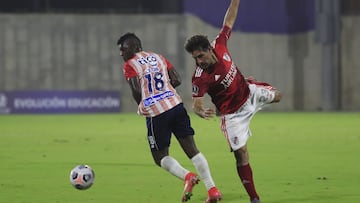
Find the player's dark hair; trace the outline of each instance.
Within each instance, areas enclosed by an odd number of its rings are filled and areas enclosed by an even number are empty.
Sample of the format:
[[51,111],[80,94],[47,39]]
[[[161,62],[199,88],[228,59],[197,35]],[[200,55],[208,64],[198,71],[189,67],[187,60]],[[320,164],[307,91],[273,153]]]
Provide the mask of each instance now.
[[203,35],[195,35],[190,38],[189,38],[185,44],[185,48],[187,52],[191,53],[196,50],[205,51],[211,48],[211,45],[209,41],[207,36]]
[[142,49],[141,40],[133,33],[127,32],[129,33],[127,33],[123,35],[118,39],[117,44],[118,46],[123,44],[125,41],[129,41],[134,47],[135,45],[135,47],[137,51],[141,51]]

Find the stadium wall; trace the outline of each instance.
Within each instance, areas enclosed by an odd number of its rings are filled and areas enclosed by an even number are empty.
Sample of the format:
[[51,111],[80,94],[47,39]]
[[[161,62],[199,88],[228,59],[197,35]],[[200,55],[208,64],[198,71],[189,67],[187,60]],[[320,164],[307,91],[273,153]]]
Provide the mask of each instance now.
[[[206,33],[211,40],[217,35],[219,28],[213,26],[192,15],[85,15],[63,14],[0,14],[0,91],[31,90],[111,90],[120,91],[122,96],[121,109],[126,112],[134,112],[136,108],[127,84],[122,75],[122,62],[116,45],[116,41],[120,35],[128,31],[134,32],[142,38],[144,49],[162,53],[170,59],[183,77],[183,84],[178,90],[183,97],[186,105],[190,108],[191,100],[191,86],[190,82],[193,69],[193,59],[183,50],[183,45],[187,37],[193,34]],[[284,95],[282,103],[271,107],[270,110],[281,111],[302,110],[313,111],[322,109],[321,78],[321,46],[315,43],[313,31],[289,34],[249,33],[235,31],[232,35],[229,45],[233,58],[246,76],[253,75],[256,79],[268,81],[282,91]],[[360,48],[360,17],[347,17],[342,18],[343,29],[340,46],[341,64],[341,98],[343,110],[360,110],[360,94],[356,93],[360,83],[360,59],[357,55]]]

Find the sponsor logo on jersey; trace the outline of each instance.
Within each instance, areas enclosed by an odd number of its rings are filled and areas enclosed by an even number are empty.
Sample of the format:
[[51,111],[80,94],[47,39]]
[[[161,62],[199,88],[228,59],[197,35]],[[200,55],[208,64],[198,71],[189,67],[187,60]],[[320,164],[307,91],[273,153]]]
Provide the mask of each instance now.
[[228,72],[224,78],[221,82],[222,85],[226,88],[228,88],[232,83],[236,76],[237,72],[237,68],[233,62]]
[[230,62],[231,60],[230,56],[226,53],[224,53],[223,58],[225,60]]
[[161,93],[147,98],[143,100],[145,108],[146,107],[150,106],[152,105],[159,101],[170,97],[175,96],[175,94],[174,93],[170,91],[166,91],[166,92]]
[[195,71],[195,77],[200,77],[203,71],[203,69],[202,69],[198,67],[197,67]]
[[215,75],[215,81],[217,81],[220,77],[220,75]]
[[155,56],[154,55],[150,55],[145,57],[140,57],[137,61],[138,63],[142,65],[149,64],[152,66],[157,66],[158,62]]
[[192,86],[192,91],[193,95],[198,95],[199,91],[199,87],[195,85]]

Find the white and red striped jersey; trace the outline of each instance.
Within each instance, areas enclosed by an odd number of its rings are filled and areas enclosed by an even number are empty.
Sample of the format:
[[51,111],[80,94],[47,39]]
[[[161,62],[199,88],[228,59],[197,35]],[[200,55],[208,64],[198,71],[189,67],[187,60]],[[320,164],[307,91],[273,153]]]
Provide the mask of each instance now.
[[177,93],[174,87],[171,85],[169,76],[167,71],[173,68],[172,64],[164,57],[162,55],[151,52],[142,51],[137,53],[134,57],[126,61],[123,68],[125,78],[128,80],[133,77],[138,77],[140,82],[142,94],[142,99],[138,107],[138,114],[143,115],[147,117],[153,117],[171,109],[182,102],[181,97]]

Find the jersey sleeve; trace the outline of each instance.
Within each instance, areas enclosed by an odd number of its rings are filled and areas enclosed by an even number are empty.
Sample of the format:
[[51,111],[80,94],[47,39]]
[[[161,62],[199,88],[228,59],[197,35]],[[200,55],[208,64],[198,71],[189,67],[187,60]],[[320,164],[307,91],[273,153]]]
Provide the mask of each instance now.
[[218,36],[217,35],[216,41],[215,39],[217,45],[222,45],[226,46],[227,42],[230,37],[232,29],[231,28],[227,26],[223,26]]
[[170,71],[173,67],[173,66],[170,61],[166,58],[164,56],[160,55],[160,57],[162,60],[163,61],[166,63],[168,71],[169,69]]
[[167,65],[167,69],[170,70],[174,67],[173,66],[170,62],[170,61],[165,58],[165,59]]
[[131,78],[133,77],[137,77],[138,75],[136,71],[134,69],[129,63],[125,63],[123,68],[124,76],[127,81]]
[[202,97],[207,93],[208,87],[207,83],[201,78],[193,76],[192,81],[192,97]]

